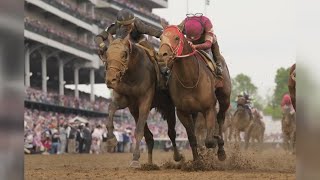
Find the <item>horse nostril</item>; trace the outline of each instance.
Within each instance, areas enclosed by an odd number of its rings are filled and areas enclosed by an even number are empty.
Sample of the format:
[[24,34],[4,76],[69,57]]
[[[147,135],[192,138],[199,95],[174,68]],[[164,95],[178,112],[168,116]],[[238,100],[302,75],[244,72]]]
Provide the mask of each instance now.
[[163,53],[163,57],[166,57],[168,54],[167,53]]

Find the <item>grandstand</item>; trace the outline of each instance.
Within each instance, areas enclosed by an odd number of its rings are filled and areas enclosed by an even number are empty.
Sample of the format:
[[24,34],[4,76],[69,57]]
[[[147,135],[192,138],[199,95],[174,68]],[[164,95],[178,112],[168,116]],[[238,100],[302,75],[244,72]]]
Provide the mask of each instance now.
[[[103,30],[115,20],[117,11],[123,8],[129,8],[140,18],[150,25],[156,27],[161,27],[160,22],[160,17],[152,13],[152,8],[163,8],[167,7],[167,0],[148,0],[143,3],[138,3],[132,0],[35,0],[25,0],[25,17],[24,21],[25,25],[24,35],[25,39],[25,87],[41,87],[41,90],[46,94],[49,88],[58,92],[60,96],[64,95],[64,84],[75,84],[74,98],[79,98],[79,91],[77,87],[78,84],[91,84],[91,89],[90,100],[94,101],[96,97],[94,95],[94,84],[99,83],[104,83],[104,69],[100,60],[96,53],[96,48],[93,40],[95,35]],[[153,39],[152,42],[158,47],[159,41]]]
[[[97,54],[97,48],[94,42],[94,37],[115,21],[117,12],[123,8],[127,8],[133,11],[136,16],[151,26],[157,28],[161,28],[160,21],[160,17],[152,13],[152,8],[166,8],[168,4],[167,0],[24,0],[25,13],[24,22],[25,27],[24,32],[25,56],[25,121],[29,126],[29,131],[44,120],[45,129],[49,127],[55,127],[73,117],[80,116],[87,118],[92,125],[99,123],[105,124],[110,100],[105,98],[96,96],[94,92],[94,84],[98,84],[105,83],[104,74],[105,69]],[[156,134],[155,138],[167,138],[166,126],[166,122],[161,120],[160,115],[150,114],[151,128]],[[127,109],[121,110],[116,113],[115,123],[119,124],[125,128],[129,126],[134,126],[134,121],[129,114]],[[78,86],[81,84],[89,84],[91,89],[90,93],[80,92]],[[178,132],[180,138],[186,138],[183,127],[179,123]],[[148,36],[148,39],[156,48],[159,47],[159,40]],[[65,88],[65,85],[75,85],[74,90]]]

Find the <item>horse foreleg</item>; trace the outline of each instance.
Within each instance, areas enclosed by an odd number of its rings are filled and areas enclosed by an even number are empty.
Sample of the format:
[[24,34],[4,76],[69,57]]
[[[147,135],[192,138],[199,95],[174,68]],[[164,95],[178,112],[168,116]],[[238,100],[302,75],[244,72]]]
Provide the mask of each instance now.
[[188,137],[189,142],[192,150],[193,155],[193,159],[194,161],[199,159],[199,155],[197,149],[197,140],[194,131],[194,124],[192,119],[188,113],[177,110],[177,114],[179,119],[186,129],[186,130]]
[[107,135],[107,142],[108,146],[113,148],[114,147],[117,145],[117,140],[113,132],[114,130],[113,120],[115,112],[119,109],[117,105],[115,104],[117,103],[111,102],[109,105],[108,110],[108,114],[107,129],[108,130]]
[[139,168],[140,166],[139,160],[140,156],[140,143],[144,135],[144,126],[145,128],[147,118],[150,110],[153,94],[150,90],[142,100],[141,98],[140,100],[139,109],[139,115],[138,120],[136,124],[136,128],[135,133],[136,144],[135,149],[133,153],[133,159],[130,165],[130,167]]
[[151,164],[153,163],[152,159],[152,155],[154,144],[153,134],[152,133],[148,127],[147,123],[145,123],[144,131],[144,135],[145,139],[148,149],[148,163]]
[[[231,85],[229,86],[226,85],[229,83],[226,83],[224,87],[220,88],[217,89],[215,93],[219,103],[219,111],[217,115],[217,119],[219,127],[219,134],[220,138],[218,140],[218,159],[222,161],[226,159],[226,155],[224,149],[224,145],[223,134],[222,129],[223,131],[223,126],[225,122],[225,116],[228,109],[230,105],[230,99],[231,89]],[[227,78],[227,75],[226,77],[223,78]]]
[[178,162],[179,161],[182,159],[182,155],[179,152],[176,145],[176,129],[175,131],[176,120],[174,108],[173,106],[173,110],[170,114],[167,120],[168,128],[168,135],[172,143],[174,152],[174,160]]
[[249,146],[249,141],[251,136],[251,132],[253,125],[254,124],[250,123],[245,132],[245,149],[247,150]]

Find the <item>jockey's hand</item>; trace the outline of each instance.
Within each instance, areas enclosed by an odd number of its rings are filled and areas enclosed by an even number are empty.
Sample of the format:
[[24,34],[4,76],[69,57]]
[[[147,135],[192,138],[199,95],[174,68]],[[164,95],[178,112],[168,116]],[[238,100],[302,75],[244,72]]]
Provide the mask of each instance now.
[[194,49],[196,49],[196,44],[195,46],[192,42],[188,41],[189,45]]
[[99,43],[99,47],[98,54],[102,56],[107,49],[107,47],[103,41],[100,45]]

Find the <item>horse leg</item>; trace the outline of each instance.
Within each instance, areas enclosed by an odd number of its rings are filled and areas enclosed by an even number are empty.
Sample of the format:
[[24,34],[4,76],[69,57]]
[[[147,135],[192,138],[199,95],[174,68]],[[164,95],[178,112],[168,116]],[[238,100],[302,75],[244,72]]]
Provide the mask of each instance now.
[[154,144],[153,134],[152,133],[148,127],[147,123],[145,123],[144,131],[144,135],[148,149],[148,163],[151,164],[153,163],[152,159],[152,155]]
[[288,140],[289,141],[288,135],[284,133],[283,136],[283,142],[284,146],[283,146],[285,151],[288,151],[289,144]]
[[205,142],[205,146],[208,148],[215,148],[217,144],[217,141],[215,137],[214,139],[214,135],[216,123],[216,108],[213,106],[212,106],[204,113],[203,114],[206,121],[207,129],[207,134]]
[[233,127],[232,123],[229,128],[228,139],[230,142],[232,139]]
[[143,99],[144,100],[140,99],[139,110],[139,115],[138,120],[136,124],[136,128],[135,133],[136,144],[135,149],[133,153],[133,159],[129,167],[140,168],[139,157],[140,159],[140,143],[144,135],[144,126],[145,128],[147,118],[150,110],[152,99],[154,94],[150,91],[145,94],[147,95],[143,97]]
[[204,149],[203,148],[205,145],[204,141],[206,134],[205,120],[202,114],[194,113],[196,114],[192,114],[192,118],[195,126],[195,135],[197,139],[197,144],[200,149]]
[[119,109],[117,105],[115,104],[117,103],[111,102],[109,105],[108,109],[109,117],[108,121],[107,122],[107,143],[109,147],[116,147],[117,143],[117,140],[113,132],[114,129],[113,120],[115,112]]
[[114,147],[117,145],[117,141],[115,136],[113,132],[114,128],[113,120],[115,112],[120,109],[122,109],[128,106],[128,102],[125,96],[123,96],[113,91],[114,92],[113,95],[112,100],[108,107],[108,113],[109,115],[108,120],[106,125],[107,127],[107,143],[109,147]]
[[249,146],[249,141],[251,136],[251,132],[253,124],[251,123],[250,123],[245,132],[245,149],[247,150]]
[[296,144],[296,131],[295,131],[291,134],[293,134],[292,137],[292,154],[295,154],[296,152],[296,146],[295,148]]
[[223,125],[225,121],[225,116],[228,109],[230,105],[230,93],[228,93],[227,87],[225,88],[218,88],[216,91],[216,95],[219,102],[219,111],[217,115],[217,119],[219,127],[219,134],[220,138],[218,141],[218,159],[222,161],[226,159],[226,155],[224,149],[224,144],[222,131]]
[[193,155],[193,159],[194,161],[199,159],[199,155],[197,151],[197,142],[196,137],[194,131],[194,124],[192,119],[190,115],[190,114],[187,113],[180,110],[177,110],[177,114],[179,119],[186,129],[186,130],[188,137],[189,142],[192,150]]
[[182,155],[180,154],[176,145],[176,133],[175,128],[176,122],[175,111],[173,110],[170,114],[167,120],[168,128],[168,135],[172,143],[174,152],[174,156],[173,156],[175,161],[177,162],[181,160],[182,159]]

